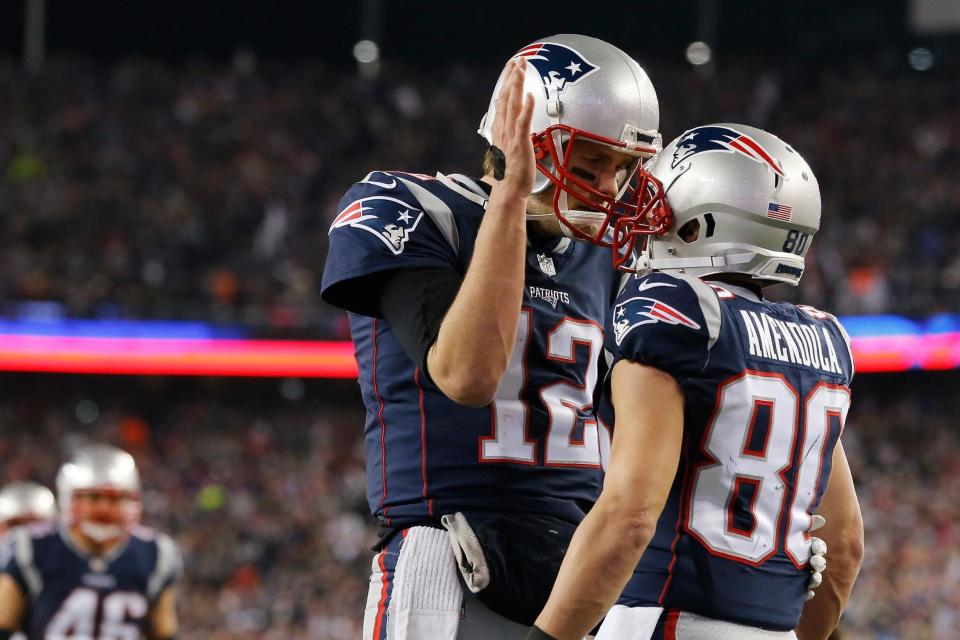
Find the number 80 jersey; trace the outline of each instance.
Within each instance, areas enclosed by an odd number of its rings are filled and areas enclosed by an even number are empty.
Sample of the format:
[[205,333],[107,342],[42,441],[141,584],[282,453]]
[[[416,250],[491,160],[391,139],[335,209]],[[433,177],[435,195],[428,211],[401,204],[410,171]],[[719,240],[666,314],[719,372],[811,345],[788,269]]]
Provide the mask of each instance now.
[[28,614],[23,629],[31,640],[58,640],[62,638],[85,638],[91,640],[138,640],[144,631],[147,616],[157,597],[178,578],[181,568],[180,554],[176,543],[166,535],[144,527],[136,527],[127,540],[104,557],[93,557],[79,550],[71,541],[68,533],[54,525],[38,525],[14,529],[4,539],[0,562],[0,571],[8,574],[19,586],[28,602]]
[[607,345],[616,360],[627,359],[660,369],[674,376],[685,396],[684,438],[679,469],[654,537],[618,603],[627,606],[661,606],[766,629],[789,630],[797,626],[809,576],[810,539],[806,533],[826,487],[834,450],[848,412],[853,365],[848,337],[834,317],[811,308],[761,300],[743,288],[709,285],[695,278],[657,273],[631,280],[617,298]]

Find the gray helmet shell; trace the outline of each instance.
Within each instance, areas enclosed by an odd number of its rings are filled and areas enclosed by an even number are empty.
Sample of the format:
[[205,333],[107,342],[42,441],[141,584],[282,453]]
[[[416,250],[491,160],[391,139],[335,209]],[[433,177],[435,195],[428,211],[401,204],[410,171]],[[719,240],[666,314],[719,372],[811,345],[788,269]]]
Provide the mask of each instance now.
[[42,520],[53,520],[56,516],[56,506],[54,496],[51,490],[44,486],[34,482],[13,482],[0,489],[0,524],[21,518],[32,517]]
[[[747,125],[720,123],[693,128],[669,143],[645,168],[662,182],[674,221],[667,233],[650,239],[640,261],[640,267],[699,276],[721,273],[747,274],[763,285],[778,283],[798,285],[813,236],[820,228],[821,202],[819,186],[811,168],[798,152],[773,134]],[[693,220],[700,222],[696,240],[686,241],[677,233]]]
[[[559,34],[538,40],[523,48],[515,55],[527,59],[524,90],[535,98],[530,134],[541,133],[552,125],[561,124],[602,137],[636,146],[638,157],[648,157],[663,145],[659,132],[659,104],[653,85],[644,69],[622,50],[597,38],[573,34]],[[496,112],[496,104],[507,70],[505,66],[498,79],[486,112],[477,132],[493,145],[493,124]],[[538,171],[532,193],[540,193],[552,183],[546,176]],[[560,66],[569,61],[569,66]]]
[[56,478],[56,486],[61,513],[69,514],[74,493],[79,490],[105,488],[127,491],[139,495],[141,487],[139,474],[133,457],[128,453],[111,445],[101,444],[92,444],[77,448],[66,462],[61,465]]

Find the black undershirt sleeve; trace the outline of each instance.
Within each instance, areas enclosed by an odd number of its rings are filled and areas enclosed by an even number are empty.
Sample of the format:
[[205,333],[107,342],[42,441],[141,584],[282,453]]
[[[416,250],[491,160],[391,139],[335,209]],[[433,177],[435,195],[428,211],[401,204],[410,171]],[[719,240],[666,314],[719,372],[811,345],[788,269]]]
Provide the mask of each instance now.
[[534,624],[529,631],[525,639],[526,640],[555,640],[557,639],[548,634]]
[[437,338],[443,318],[454,301],[462,282],[462,276],[454,270],[439,268],[425,268],[399,271],[383,286],[380,297],[380,309],[382,317],[387,321],[402,347],[411,360],[429,376],[427,368],[427,356],[429,349]]

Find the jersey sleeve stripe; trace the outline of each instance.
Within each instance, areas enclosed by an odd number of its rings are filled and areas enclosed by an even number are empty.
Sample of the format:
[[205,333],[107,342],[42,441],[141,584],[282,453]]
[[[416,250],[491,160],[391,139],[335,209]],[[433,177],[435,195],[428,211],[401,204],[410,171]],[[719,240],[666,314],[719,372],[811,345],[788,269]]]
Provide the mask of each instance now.
[[433,221],[455,253],[459,256],[459,236],[452,211],[449,206],[436,196],[420,185],[399,175],[395,178],[403,183]]
[[719,301],[717,294],[712,288],[701,280],[684,274],[678,274],[674,275],[688,283],[697,295],[701,311],[704,317],[706,328],[708,332],[708,340],[707,349],[711,350],[720,335],[721,319],[721,313]]

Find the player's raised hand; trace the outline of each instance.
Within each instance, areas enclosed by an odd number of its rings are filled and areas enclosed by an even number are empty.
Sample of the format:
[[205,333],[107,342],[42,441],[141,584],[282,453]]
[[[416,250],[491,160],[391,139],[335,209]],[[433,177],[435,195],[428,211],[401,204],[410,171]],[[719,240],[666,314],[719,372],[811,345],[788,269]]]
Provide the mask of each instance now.
[[496,113],[493,125],[493,145],[502,152],[505,165],[503,175],[494,175],[499,181],[499,187],[507,190],[508,195],[524,198],[530,195],[533,187],[536,168],[530,130],[534,101],[532,96],[524,93],[524,82],[526,61],[516,58],[509,63],[509,68],[496,102]]

